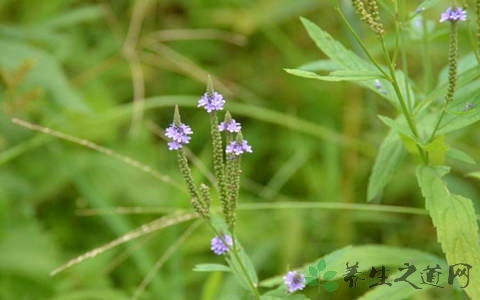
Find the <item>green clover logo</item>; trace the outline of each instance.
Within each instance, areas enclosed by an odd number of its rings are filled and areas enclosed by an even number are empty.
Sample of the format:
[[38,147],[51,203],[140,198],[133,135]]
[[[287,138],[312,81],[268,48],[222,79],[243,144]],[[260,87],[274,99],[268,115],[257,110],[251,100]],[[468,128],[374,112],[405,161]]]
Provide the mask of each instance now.
[[[312,266],[309,267],[309,272],[311,276],[305,275],[305,278],[308,286],[318,286],[319,291],[321,291],[322,287],[329,292],[334,292],[339,286],[337,283],[328,281],[336,277],[337,271],[326,271],[320,279],[320,275],[322,271],[326,269],[326,262],[323,258],[317,263],[316,267]],[[323,279],[327,281],[325,284],[320,284],[319,281]]]

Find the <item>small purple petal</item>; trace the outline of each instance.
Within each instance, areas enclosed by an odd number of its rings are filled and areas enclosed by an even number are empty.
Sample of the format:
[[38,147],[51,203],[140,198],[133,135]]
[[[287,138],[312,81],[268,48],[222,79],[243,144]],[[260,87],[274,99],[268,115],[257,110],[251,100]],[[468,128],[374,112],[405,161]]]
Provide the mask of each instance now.
[[173,141],[171,142],[169,142],[168,145],[169,148],[167,149],[174,151],[172,150],[177,150],[183,147],[184,146],[180,143]]
[[169,146],[169,150],[177,150],[181,148],[184,144],[188,144],[189,143],[191,138],[189,135],[193,134],[193,132],[191,128],[187,125],[182,123],[178,124],[172,123],[165,131],[165,135],[171,140],[168,144]]
[[246,140],[242,140],[241,142],[235,141],[230,142],[227,146],[226,149],[226,153],[229,154],[233,154],[237,156],[238,156],[246,152],[252,153],[253,152],[251,147]]
[[198,107],[204,107],[207,112],[210,113],[213,111],[218,111],[222,110],[225,104],[225,101],[222,95],[217,92],[213,92],[213,93],[206,92],[201,98],[198,102],[197,108]]
[[[211,249],[215,254],[220,255],[221,255],[229,251],[229,249],[233,246],[233,242],[232,237],[228,235],[224,235],[223,240],[224,238],[225,243],[218,236],[214,237],[211,241]],[[227,245],[225,245],[226,242]]]
[[236,133],[240,132],[241,128],[241,124],[232,119],[230,122],[222,122],[218,125],[219,131],[227,131],[232,133]]
[[289,271],[286,276],[283,277],[284,281],[284,282],[287,286],[290,293],[294,292],[298,290],[302,290],[305,288],[306,284],[306,280],[304,274],[300,273],[296,271]]
[[445,11],[445,12],[441,14],[440,22],[451,21],[451,22],[462,21],[466,21],[467,17],[467,11],[461,8],[460,7],[455,9],[455,10],[450,7]]

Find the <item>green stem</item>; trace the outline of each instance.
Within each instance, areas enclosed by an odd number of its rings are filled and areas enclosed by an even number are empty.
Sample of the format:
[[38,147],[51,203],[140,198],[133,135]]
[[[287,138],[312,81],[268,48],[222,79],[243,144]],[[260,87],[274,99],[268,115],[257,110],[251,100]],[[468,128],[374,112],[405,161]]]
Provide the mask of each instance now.
[[385,78],[386,79],[390,81],[391,80],[389,76],[383,69],[376,61],[370,53],[367,48],[353,28],[342,11],[338,6],[335,6],[335,8],[338,14],[339,14],[349,30],[352,34],[357,42],[360,46],[365,54],[366,54],[368,58],[382,74]]
[[[229,252],[230,253],[231,253],[238,262],[241,270],[248,282],[248,284],[255,298],[256,299],[260,299],[260,294],[255,284],[251,278],[238,253],[238,247],[236,242],[235,244],[235,237],[232,233],[232,240],[234,245]],[[220,234],[212,224],[211,222],[208,222],[209,225],[215,233],[225,245],[227,245],[226,241],[224,239],[223,234]]]
[[[391,82],[401,106],[401,110],[407,121],[409,127],[415,137],[419,139],[419,134],[409,110],[406,104],[400,89],[396,76],[394,67],[384,41],[383,37],[379,36],[386,61],[389,68],[391,78]],[[426,154],[422,148],[417,144],[417,148],[422,159],[427,165],[428,162],[428,158]]]

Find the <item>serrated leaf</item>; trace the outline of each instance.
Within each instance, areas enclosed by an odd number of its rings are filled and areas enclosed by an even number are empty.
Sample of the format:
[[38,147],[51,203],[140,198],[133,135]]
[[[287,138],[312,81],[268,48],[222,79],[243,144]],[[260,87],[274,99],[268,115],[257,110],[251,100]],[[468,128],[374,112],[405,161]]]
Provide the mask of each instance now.
[[317,279],[314,277],[305,277],[306,282],[308,286],[314,286],[318,284]]
[[370,176],[367,191],[367,200],[370,201],[374,199],[383,189],[391,179],[399,164],[405,158],[406,153],[402,145],[402,142],[399,135],[395,131],[391,130],[384,140],[381,145],[374,164],[372,172]]
[[[434,225],[437,230],[437,238],[441,245],[449,264],[465,263],[474,266],[470,271],[470,284],[464,289],[469,296],[473,299],[480,299],[480,281],[471,279],[480,277],[479,269],[480,263],[480,247],[478,233],[478,226],[474,208],[471,200],[462,196],[451,194],[447,187],[441,178],[445,173],[445,168],[425,166],[419,166],[417,169],[417,177],[421,190],[426,202],[426,207],[432,219]],[[466,282],[466,277],[456,277],[462,287]]]
[[335,282],[328,282],[323,285],[323,287],[329,292],[334,292],[337,288],[338,290],[339,285]]
[[476,164],[476,162],[471,156],[464,152],[458,149],[454,148],[449,148],[447,152],[447,157],[469,164]]
[[310,266],[309,269],[309,273],[312,277],[316,277],[318,276],[318,272],[316,268],[312,266]]
[[228,266],[220,264],[197,264],[193,269],[193,271],[198,272],[218,272],[216,271],[225,272],[231,272],[231,270]]
[[319,272],[320,270],[320,272],[324,270],[326,267],[326,263],[325,259],[321,259],[317,264],[317,268]]
[[323,279],[326,280],[330,280],[334,278],[336,276],[337,272],[335,271],[328,271],[323,275]]

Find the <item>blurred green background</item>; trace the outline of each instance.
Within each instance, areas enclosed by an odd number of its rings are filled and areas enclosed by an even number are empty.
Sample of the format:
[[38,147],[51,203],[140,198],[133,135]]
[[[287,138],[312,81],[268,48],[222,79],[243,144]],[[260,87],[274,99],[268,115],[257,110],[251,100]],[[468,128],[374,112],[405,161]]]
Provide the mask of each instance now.
[[[138,160],[181,183],[174,154],[167,150],[161,131],[171,122],[174,102],[181,104],[182,119],[195,130],[190,148],[206,166],[194,169],[197,180],[209,179],[210,149],[207,114],[193,106],[204,91],[208,73],[214,77],[216,89],[223,93],[235,118],[243,123],[245,135],[255,152],[244,157],[238,235],[254,262],[261,279],[285,273],[288,269],[302,265],[346,245],[378,244],[414,248],[443,257],[428,216],[344,208],[366,203],[366,187],[376,151],[387,130],[375,115],[380,113],[395,116],[394,110],[377,96],[349,83],[326,83],[287,75],[282,69],[325,58],[309,39],[298,18],[305,15],[355,51],[357,47],[327,1],[308,0],[152,1],[85,1],[63,0],[26,1],[4,0],[0,3],[0,63],[2,75],[0,114],[0,299],[129,299],[134,295],[140,299],[234,299],[243,293],[230,275],[222,273],[199,273],[191,271],[196,264],[223,261],[208,250],[212,235],[207,226],[188,221],[149,234],[114,248],[52,277],[48,273],[69,260],[176,210],[190,210],[188,197],[182,191],[116,159],[83,147],[13,125],[10,118],[16,117],[92,141]],[[417,188],[412,160],[408,157],[376,203],[423,208],[424,203]],[[455,163],[453,175],[447,178],[452,191],[468,195],[478,207],[479,192],[478,183],[459,174],[474,170],[472,166]],[[436,76],[446,64],[448,33],[444,28],[436,28],[429,55]],[[451,142],[474,157],[479,157],[480,133],[472,127],[450,138]],[[423,82],[422,59],[413,42],[409,48],[410,74],[419,84],[416,89],[431,89],[437,82]],[[308,292],[312,298],[350,299],[361,295],[366,289],[349,289],[342,285],[336,294]],[[327,207],[275,209],[273,204],[286,201],[333,203]],[[347,15],[373,50],[378,53],[373,35],[359,23],[351,10],[345,5]],[[435,7],[424,14],[427,19],[436,21],[443,7]],[[463,299],[462,294],[446,288],[442,296]],[[419,295],[418,299],[438,299],[438,290]],[[144,289],[141,282],[156,266],[159,270],[150,279]],[[260,202],[267,203],[265,209],[244,206]],[[144,100],[143,113],[133,100]],[[413,11],[417,4],[412,1],[407,8]]]

